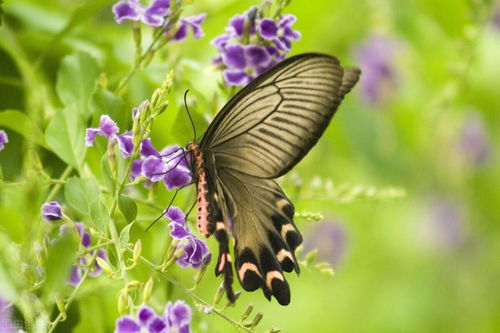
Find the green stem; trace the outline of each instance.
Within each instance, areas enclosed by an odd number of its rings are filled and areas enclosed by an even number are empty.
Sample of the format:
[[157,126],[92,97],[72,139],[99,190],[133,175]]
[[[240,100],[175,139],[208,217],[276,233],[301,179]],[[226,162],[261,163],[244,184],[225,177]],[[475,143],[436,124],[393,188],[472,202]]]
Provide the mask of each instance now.
[[[221,311],[217,309],[212,307],[211,304],[204,300],[198,296],[191,290],[183,285],[178,281],[168,274],[158,269],[156,265],[147,259],[141,256],[140,260],[152,268],[156,271],[168,281],[175,286],[181,289],[189,296],[194,300],[199,303],[211,309],[211,313],[212,312],[224,319],[234,326],[238,330],[240,329],[250,333],[254,331],[244,326],[242,323],[231,318]],[[133,249],[127,248],[128,251],[133,252]]]
[[[85,270],[83,275],[81,279],[75,287],[69,297],[64,307],[64,313],[59,313],[55,320],[51,324],[51,326],[48,333],[52,333],[60,322],[63,321],[69,308],[71,304],[75,298],[79,290],[87,278],[90,272],[90,268],[94,263],[96,256],[97,258],[98,251],[95,251],[91,257],[87,265],[88,269]],[[98,247],[102,246],[99,240],[96,246]]]

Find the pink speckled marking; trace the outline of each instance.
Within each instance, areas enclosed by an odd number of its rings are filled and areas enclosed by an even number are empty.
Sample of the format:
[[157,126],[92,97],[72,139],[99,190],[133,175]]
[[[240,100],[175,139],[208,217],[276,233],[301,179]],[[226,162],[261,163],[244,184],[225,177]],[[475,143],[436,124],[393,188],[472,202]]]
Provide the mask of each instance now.
[[197,199],[198,205],[196,223],[198,231],[205,237],[209,237],[211,234],[208,230],[208,223],[209,225],[208,216],[209,214],[208,209],[208,205],[207,196],[208,192],[206,189],[206,178],[205,171],[203,167],[203,159],[202,154],[199,148],[195,143],[188,144],[188,150],[192,151],[194,158],[196,162],[196,169],[198,174],[197,193]]

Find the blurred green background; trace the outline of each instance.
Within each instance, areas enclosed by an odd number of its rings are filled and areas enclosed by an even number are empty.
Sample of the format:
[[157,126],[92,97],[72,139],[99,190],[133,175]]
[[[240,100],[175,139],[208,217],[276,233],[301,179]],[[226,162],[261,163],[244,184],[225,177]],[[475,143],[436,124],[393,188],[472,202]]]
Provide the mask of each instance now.
[[[284,328],[285,332],[420,332],[439,331],[500,332],[500,195],[499,143],[500,139],[500,27],[493,23],[497,4],[483,0],[327,0],[307,1],[293,0],[286,10],[299,18],[294,26],[303,36],[292,48],[292,54],[314,51],[336,55],[344,65],[359,65],[358,50],[374,36],[380,36],[394,44],[387,58],[391,75],[380,80],[380,96],[375,103],[366,101],[360,84],[349,94],[320,142],[283,182],[298,212],[321,212],[325,217],[324,222],[297,222],[305,237],[306,249],[318,248],[320,259],[333,262],[334,278],[305,267],[299,277],[289,274],[293,302],[286,308],[265,300],[260,292],[244,293],[237,305],[226,312],[236,319],[250,302],[265,315],[257,331],[273,326]],[[32,110],[30,114],[43,128],[60,105],[54,94],[55,78],[61,59],[77,50],[88,52],[98,60],[112,89],[129,70],[134,54],[130,21],[119,25],[114,22],[109,1],[17,0],[3,3],[4,16],[0,34],[0,109]],[[130,109],[151,95],[170,69],[175,69],[175,89],[168,112],[157,120],[152,136],[156,148],[175,143],[183,145],[192,138],[182,106],[182,92],[191,89],[191,110],[197,114],[197,126],[202,130],[226,98],[219,90],[220,73],[208,70],[217,50],[208,42],[223,32],[229,18],[260,2],[237,0],[198,0],[186,9],[187,14],[206,12],[205,38],[168,45],[145,70],[134,77],[120,109],[114,111],[121,129],[127,128]],[[99,279],[90,281],[70,310],[68,321],[59,326],[59,332],[111,332],[117,315],[116,304],[117,289],[111,280]],[[18,187],[3,187],[1,201],[1,248],[23,241],[23,233],[37,214],[47,188],[40,184],[24,184]],[[163,224],[144,234],[144,230],[158,212],[139,206],[140,220],[132,231],[132,240],[142,239],[145,256],[160,260],[168,230]],[[7,129],[10,141],[0,155],[0,162],[6,182],[22,182],[27,176],[22,137]],[[360,191],[395,187],[405,189],[407,196],[388,200],[340,200],[334,195],[339,186],[359,186]],[[227,332],[234,329],[223,319],[194,311],[193,332]],[[163,281],[157,279],[154,305],[161,308],[167,298],[191,300],[179,290],[173,290]],[[55,178],[64,170],[64,163],[48,151],[41,151],[41,162]],[[219,282],[210,269],[198,292],[210,301]],[[104,147],[89,152],[86,161],[97,170]],[[193,270],[174,269],[172,273],[189,286]],[[177,204],[184,208],[190,206],[194,189],[185,192]],[[131,274],[144,281],[153,273],[143,266]],[[16,223],[24,224],[16,237],[7,231]],[[170,195],[161,188],[158,201],[166,204]],[[213,252],[216,248],[215,239],[208,240]]]

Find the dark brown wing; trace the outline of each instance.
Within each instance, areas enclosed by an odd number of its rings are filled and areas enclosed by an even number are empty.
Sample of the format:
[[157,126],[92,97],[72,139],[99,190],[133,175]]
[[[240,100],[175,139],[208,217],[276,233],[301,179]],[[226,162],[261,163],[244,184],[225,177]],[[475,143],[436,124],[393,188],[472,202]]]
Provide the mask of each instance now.
[[282,271],[290,272],[294,269],[298,274],[299,268],[294,252],[297,246],[302,242],[302,238],[293,222],[294,208],[291,202],[273,180],[255,178],[230,169],[218,169],[218,193],[222,193],[225,204],[224,209],[230,217],[232,232],[235,239],[234,249],[236,274],[244,290],[251,291],[261,288],[268,299],[273,295],[281,305],[287,305],[290,301],[290,289]]
[[219,113],[208,129],[200,145],[201,149],[208,149],[213,153],[217,167],[226,167],[251,176],[262,178],[276,178],[286,173],[301,160],[317,141],[328,125],[344,95],[352,88],[359,78],[360,70],[356,68],[342,68],[336,58],[319,54],[303,54],[286,60],[260,76],[234,96]]

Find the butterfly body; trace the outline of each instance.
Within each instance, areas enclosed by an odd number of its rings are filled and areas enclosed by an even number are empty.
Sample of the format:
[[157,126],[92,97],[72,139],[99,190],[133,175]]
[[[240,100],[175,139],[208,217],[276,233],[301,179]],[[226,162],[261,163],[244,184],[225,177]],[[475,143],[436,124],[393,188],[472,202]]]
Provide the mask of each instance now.
[[283,175],[299,162],[316,143],[326,128],[341,101],[359,79],[360,71],[355,68],[342,68],[336,58],[319,54],[304,54],[287,59],[261,75],[235,95],[222,109],[208,128],[199,146],[192,142],[188,147],[191,152],[198,193],[197,226],[200,233],[207,237],[213,233],[219,244],[219,255],[215,271],[216,275],[223,274],[225,288],[230,301],[234,300],[232,263],[229,247],[229,237],[234,237],[234,249],[236,276],[245,290],[252,291],[261,288],[269,300],[273,295],[282,306],[290,303],[290,288],[282,272],[300,271],[294,252],[303,239],[293,221],[295,210],[292,203],[273,179]]

